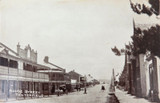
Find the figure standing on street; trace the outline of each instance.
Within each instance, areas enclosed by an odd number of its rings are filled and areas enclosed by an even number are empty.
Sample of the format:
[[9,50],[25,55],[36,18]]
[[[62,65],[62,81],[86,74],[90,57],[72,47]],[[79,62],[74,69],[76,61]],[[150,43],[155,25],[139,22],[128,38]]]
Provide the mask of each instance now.
[[101,90],[104,91],[105,89],[105,88],[102,84]]
[[67,95],[68,95],[68,91],[67,88],[65,92],[66,94]]
[[57,96],[60,96],[60,89],[58,88],[57,92]]
[[87,94],[87,90],[85,86],[84,90],[84,94]]

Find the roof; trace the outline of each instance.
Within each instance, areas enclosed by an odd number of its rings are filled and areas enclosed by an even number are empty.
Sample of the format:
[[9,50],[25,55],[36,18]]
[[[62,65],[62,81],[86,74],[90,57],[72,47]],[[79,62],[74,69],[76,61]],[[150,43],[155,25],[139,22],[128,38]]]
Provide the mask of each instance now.
[[[50,72],[61,72],[65,72],[65,69],[62,68],[52,63],[45,63],[44,61],[39,64],[40,63],[36,63],[29,60],[21,57],[22,56],[17,55],[19,54],[17,53],[13,50],[8,47],[2,43],[0,41],[0,52],[1,54],[6,55],[12,57],[16,59],[19,59],[26,62],[30,62],[29,63],[37,66],[40,67],[39,70],[40,68],[39,72],[49,72],[48,70],[50,70]],[[40,69],[43,68],[45,69]],[[8,51],[8,55],[7,53]]]
[[49,69],[57,71],[65,71],[65,69],[62,69],[62,68],[51,63],[47,63],[43,61],[39,64],[45,65],[43,66],[49,67]]
[[62,71],[50,70],[46,70],[48,69],[44,70],[39,70],[36,72],[48,73],[65,73]]
[[2,43],[0,41],[0,52],[3,52],[3,50],[7,50],[9,53],[9,54],[14,55],[14,56],[19,57],[18,54],[19,53],[17,53],[13,50],[8,47]]
[[82,75],[78,73],[73,70],[67,73],[69,74],[73,73],[78,75],[81,76],[82,76]]
[[150,14],[150,16],[145,13],[142,12],[142,10],[144,5],[147,9],[148,10],[151,12],[152,12],[151,9],[153,10],[151,4],[150,5],[149,0],[130,0],[131,4],[132,4],[137,7],[135,7],[139,12],[140,13],[133,12],[134,26],[137,28],[139,28],[143,30],[147,30],[149,28],[153,26],[160,25],[160,15],[157,15],[153,13],[151,16]]
[[91,75],[87,75],[86,78],[87,78],[87,82],[90,82],[94,80],[94,79]]

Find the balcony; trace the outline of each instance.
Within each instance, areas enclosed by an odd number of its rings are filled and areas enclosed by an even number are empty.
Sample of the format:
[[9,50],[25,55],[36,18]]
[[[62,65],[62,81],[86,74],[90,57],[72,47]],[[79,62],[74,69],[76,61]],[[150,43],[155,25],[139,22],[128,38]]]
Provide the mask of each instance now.
[[20,69],[13,68],[9,67],[0,66],[0,79],[7,79],[7,78],[15,80],[30,81],[39,81],[44,82],[42,81],[46,82],[44,81],[49,81],[49,76],[47,74],[35,72],[28,71]]

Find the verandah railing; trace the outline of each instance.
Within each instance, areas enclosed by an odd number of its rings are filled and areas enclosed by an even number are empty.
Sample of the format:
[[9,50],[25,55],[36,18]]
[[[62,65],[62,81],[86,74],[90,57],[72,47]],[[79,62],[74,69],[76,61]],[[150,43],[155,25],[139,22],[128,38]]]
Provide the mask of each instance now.
[[45,80],[49,80],[49,76],[47,74],[35,72],[25,70],[14,68],[8,67],[0,66],[0,75],[7,76],[9,76],[21,77],[28,78],[39,79],[43,80],[41,79]]

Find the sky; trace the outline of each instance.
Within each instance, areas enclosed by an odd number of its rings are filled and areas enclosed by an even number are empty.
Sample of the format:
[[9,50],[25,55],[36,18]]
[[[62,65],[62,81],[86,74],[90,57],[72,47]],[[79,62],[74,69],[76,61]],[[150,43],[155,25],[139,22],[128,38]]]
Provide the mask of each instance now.
[[129,0],[0,0],[0,41],[12,49],[16,51],[16,46],[19,42],[22,48],[29,44],[32,48],[38,52],[38,63],[42,63],[44,56],[49,56],[49,61],[61,67],[65,68],[67,72],[74,70],[79,73],[83,75],[87,74],[91,74],[94,78],[99,79],[110,79],[112,74],[112,69],[114,68],[116,73],[120,73],[123,69],[124,63],[124,56],[117,57],[112,53],[111,48],[115,46],[115,45],[119,48],[124,48],[125,43],[131,41],[130,37],[133,33],[133,23],[132,25],[133,19],[132,11],[130,7]]

